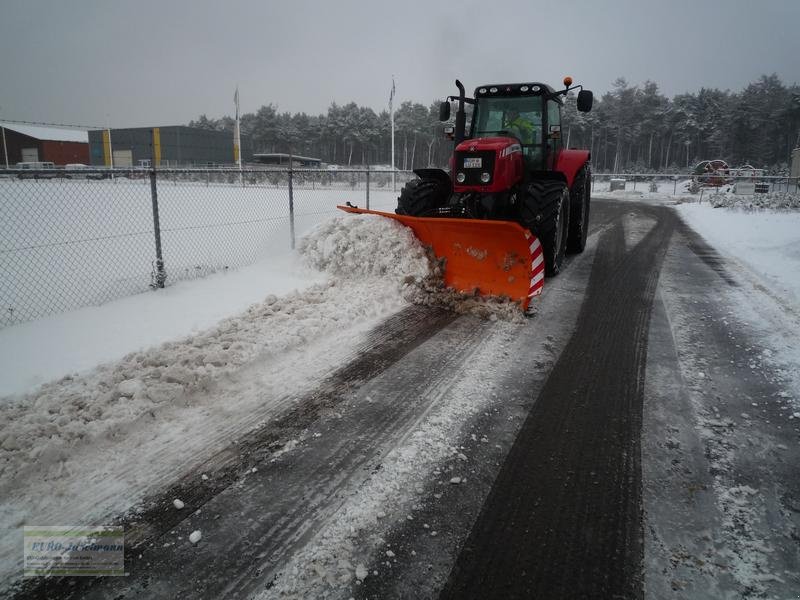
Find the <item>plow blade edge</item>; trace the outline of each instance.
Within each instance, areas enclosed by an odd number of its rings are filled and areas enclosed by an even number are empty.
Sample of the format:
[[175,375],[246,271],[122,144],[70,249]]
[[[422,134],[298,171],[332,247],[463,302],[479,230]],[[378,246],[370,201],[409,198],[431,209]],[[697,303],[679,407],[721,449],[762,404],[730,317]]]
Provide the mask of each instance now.
[[413,217],[340,205],[341,210],[352,213],[377,215],[393,219],[410,228],[423,245],[430,246],[437,257],[445,259],[444,283],[457,291],[470,293],[476,290],[482,295],[505,296],[520,303],[523,309],[527,308],[531,298],[541,293],[544,279],[544,263],[541,245],[537,238],[517,223],[507,221],[426,217]]

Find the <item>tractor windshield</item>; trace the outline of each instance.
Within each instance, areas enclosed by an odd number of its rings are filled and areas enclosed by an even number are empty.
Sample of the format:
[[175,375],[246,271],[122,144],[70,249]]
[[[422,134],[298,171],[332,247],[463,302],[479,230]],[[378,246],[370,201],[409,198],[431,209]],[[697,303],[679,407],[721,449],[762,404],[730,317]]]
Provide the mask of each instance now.
[[531,163],[540,162],[543,155],[542,148],[542,131],[543,119],[542,114],[543,104],[541,96],[527,96],[507,97],[478,97],[472,122],[471,138],[482,138],[500,136],[511,136],[520,140],[526,160]]

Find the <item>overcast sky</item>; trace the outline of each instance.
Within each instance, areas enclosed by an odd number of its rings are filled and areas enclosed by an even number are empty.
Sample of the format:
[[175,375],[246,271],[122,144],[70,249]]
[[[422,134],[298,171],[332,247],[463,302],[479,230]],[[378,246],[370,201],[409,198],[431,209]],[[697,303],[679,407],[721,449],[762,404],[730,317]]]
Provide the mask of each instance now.
[[453,81],[458,76],[470,90],[480,83],[533,80],[556,84],[567,74],[601,95],[621,75],[634,84],[653,79],[667,95],[709,87],[738,90],[762,74],[775,72],[787,83],[800,83],[800,0],[619,0],[479,1],[330,1],[108,0],[0,0],[0,119],[105,125],[108,120],[112,127],[182,124],[204,113],[215,118],[233,112],[233,93],[238,82],[244,113],[272,101],[283,111],[325,112],[331,101],[354,101],[379,111],[387,106],[392,74],[396,77],[398,99],[428,102],[454,92]]

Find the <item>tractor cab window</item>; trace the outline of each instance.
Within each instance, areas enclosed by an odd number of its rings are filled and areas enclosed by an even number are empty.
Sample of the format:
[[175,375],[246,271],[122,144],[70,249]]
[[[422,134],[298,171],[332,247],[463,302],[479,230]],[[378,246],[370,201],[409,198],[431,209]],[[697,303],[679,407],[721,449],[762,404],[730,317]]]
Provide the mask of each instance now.
[[530,161],[540,160],[542,154],[542,126],[543,122],[542,111],[542,98],[538,96],[525,96],[521,97],[485,97],[477,99],[476,114],[473,119],[471,138],[482,138],[500,136],[511,136],[519,139],[523,147],[523,155]]
[[[551,160],[555,160],[556,153],[560,148],[562,143],[561,120],[561,113],[560,104],[553,100],[547,100],[547,112],[548,136],[549,140],[548,145],[549,150],[548,155]],[[553,165],[549,165],[548,168],[554,168]]]

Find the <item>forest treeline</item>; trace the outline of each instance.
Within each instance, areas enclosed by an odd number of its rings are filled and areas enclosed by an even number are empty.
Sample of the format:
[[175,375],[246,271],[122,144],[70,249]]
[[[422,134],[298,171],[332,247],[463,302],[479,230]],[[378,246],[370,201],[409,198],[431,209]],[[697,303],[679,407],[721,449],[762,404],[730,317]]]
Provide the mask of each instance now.
[[[702,160],[722,158],[732,166],[750,164],[777,174],[786,172],[792,149],[800,144],[800,86],[784,84],[777,74],[762,76],[737,92],[708,88],[670,98],[661,93],[656,83],[648,81],[640,85],[631,85],[623,78],[617,79],[610,90],[596,98],[591,113],[577,113],[573,96],[567,99],[563,116],[563,137],[569,147],[591,148],[594,170],[601,172],[680,172]],[[241,116],[241,131],[252,138],[256,152],[286,152],[319,158],[325,163],[354,166],[390,164],[390,119],[388,109],[378,112],[352,102],[347,104],[332,103],[324,115],[282,112],[272,102]],[[438,100],[428,105],[404,100],[395,110],[395,140],[396,166],[401,169],[446,165],[453,143],[443,136],[443,124],[438,121]],[[209,129],[233,131],[234,121],[229,115],[216,119],[202,115],[188,125]]]

